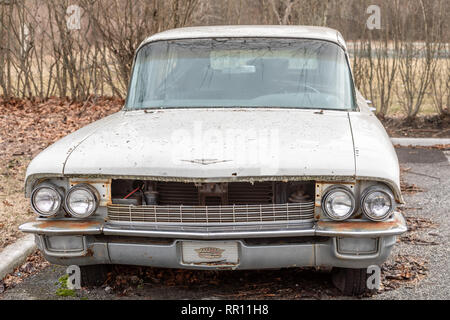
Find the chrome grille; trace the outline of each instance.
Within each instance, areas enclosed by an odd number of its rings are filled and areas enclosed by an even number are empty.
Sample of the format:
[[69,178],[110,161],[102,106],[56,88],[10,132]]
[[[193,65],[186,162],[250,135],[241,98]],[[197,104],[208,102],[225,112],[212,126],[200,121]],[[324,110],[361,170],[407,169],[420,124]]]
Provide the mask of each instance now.
[[241,225],[276,224],[307,223],[313,221],[314,205],[314,201],[309,202],[280,204],[242,205],[212,206],[163,206],[159,205],[151,206],[131,206],[115,204],[111,204],[107,206],[109,222],[120,222],[161,224],[168,225],[218,226],[229,225]]

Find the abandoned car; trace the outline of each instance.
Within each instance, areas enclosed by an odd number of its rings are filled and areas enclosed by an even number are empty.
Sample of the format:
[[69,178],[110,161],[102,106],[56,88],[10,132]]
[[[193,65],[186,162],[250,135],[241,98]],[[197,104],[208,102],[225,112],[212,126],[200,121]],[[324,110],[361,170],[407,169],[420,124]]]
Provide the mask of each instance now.
[[48,261],[55,264],[80,266],[83,284],[89,284],[101,279],[108,265],[119,264],[176,268],[231,270],[297,267],[316,267],[333,268],[334,283],[347,294],[360,294],[366,290],[367,267],[384,263],[399,236],[406,231],[405,220],[395,207],[402,203],[397,156],[387,134],[354,84],[345,42],[339,32],[330,28],[298,26],[218,26],[174,29],[156,34],[143,41],[136,53],[126,101],[122,110],[72,133],[49,147],[33,159],[27,170],[25,188],[37,217],[35,221],[23,224],[20,228],[23,232],[35,234],[38,246]]

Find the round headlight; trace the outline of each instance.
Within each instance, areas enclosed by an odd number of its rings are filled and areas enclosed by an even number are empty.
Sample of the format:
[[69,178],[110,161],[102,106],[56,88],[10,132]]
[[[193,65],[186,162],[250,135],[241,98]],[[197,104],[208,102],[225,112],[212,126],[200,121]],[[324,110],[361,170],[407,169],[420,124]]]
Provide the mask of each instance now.
[[48,217],[56,215],[59,211],[61,207],[62,201],[62,196],[55,185],[47,183],[42,184],[37,186],[33,191],[31,197],[31,203],[33,210],[37,213],[42,216]]
[[80,184],[71,188],[67,194],[66,193],[65,204],[66,208],[71,215],[76,218],[86,218],[92,215],[96,210],[98,206],[98,194],[95,188],[87,184]]
[[333,220],[340,221],[344,220],[350,217],[353,213],[355,209],[355,199],[351,191],[344,187],[340,186],[333,186],[327,190],[322,200],[322,208],[325,213],[329,218]]
[[392,212],[394,208],[395,202],[392,192],[388,189],[380,186],[373,186],[365,190],[361,199],[361,206],[363,211],[367,218],[374,221],[380,221],[384,220],[389,217]]

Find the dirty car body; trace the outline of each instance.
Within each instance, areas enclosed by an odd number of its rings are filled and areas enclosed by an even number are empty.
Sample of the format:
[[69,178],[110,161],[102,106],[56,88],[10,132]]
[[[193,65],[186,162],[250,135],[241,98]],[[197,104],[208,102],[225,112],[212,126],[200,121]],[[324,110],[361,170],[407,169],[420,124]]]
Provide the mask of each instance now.
[[385,262],[399,234],[406,231],[405,220],[395,208],[402,200],[399,184],[399,165],[394,149],[384,129],[354,86],[345,43],[338,31],[317,27],[230,26],[175,29],[157,34],[144,41],[137,51],[126,104],[121,111],[89,125],[60,140],[37,156],[28,167],[26,179],[26,194],[38,216],[37,220],[20,226],[23,232],[34,233],[39,247],[50,262],[63,265],[123,264],[175,268],[218,269],[255,269],[311,266],[362,268]]

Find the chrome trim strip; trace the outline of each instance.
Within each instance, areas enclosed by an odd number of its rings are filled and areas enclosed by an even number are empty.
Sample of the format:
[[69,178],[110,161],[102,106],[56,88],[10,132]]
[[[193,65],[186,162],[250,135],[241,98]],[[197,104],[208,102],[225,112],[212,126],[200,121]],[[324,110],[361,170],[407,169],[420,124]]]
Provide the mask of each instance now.
[[314,236],[315,230],[310,228],[306,229],[279,230],[245,231],[219,232],[204,232],[182,231],[156,230],[145,230],[116,228],[112,228],[108,226],[105,226],[102,232],[106,235],[128,236],[155,237],[179,238],[181,239],[227,239],[250,238],[278,237],[303,236]]
[[36,221],[30,222],[23,224],[19,227],[19,230],[25,233],[43,234],[50,235],[92,235],[101,234],[102,232],[104,222],[100,221],[87,221],[65,220],[38,220]]
[[151,231],[148,227],[144,228],[138,224],[120,225],[115,225],[98,221],[93,221],[85,223],[74,221],[37,221],[24,224],[19,228],[22,232],[30,233],[56,235],[96,234],[149,237],[162,237],[188,239],[228,239],[274,237],[307,236],[350,237],[379,237],[399,235],[407,231],[406,222],[401,213],[396,212],[391,220],[383,222],[335,222],[330,226],[325,226],[285,223],[281,229],[279,225],[255,225],[253,229],[248,225],[233,225],[229,226],[223,225],[219,227],[207,227],[206,229],[201,227],[185,226],[155,225]]

